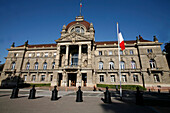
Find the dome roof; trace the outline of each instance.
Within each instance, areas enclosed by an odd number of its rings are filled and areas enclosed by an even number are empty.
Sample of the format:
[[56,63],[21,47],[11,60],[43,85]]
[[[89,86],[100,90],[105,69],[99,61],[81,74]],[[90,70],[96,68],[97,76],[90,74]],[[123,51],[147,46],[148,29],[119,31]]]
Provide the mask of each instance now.
[[82,24],[86,27],[87,31],[90,27],[90,23],[86,21],[82,20],[84,21],[74,21],[70,23],[66,26],[66,30],[68,30],[70,26],[71,26],[77,23]]

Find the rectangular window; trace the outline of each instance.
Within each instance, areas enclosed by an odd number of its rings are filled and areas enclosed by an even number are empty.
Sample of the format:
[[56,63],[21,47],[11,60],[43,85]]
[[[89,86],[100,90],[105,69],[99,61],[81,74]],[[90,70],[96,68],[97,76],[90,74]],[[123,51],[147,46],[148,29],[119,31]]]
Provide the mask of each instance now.
[[114,54],[113,53],[110,49],[109,54],[110,55]]
[[148,54],[149,53],[152,53],[152,49],[147,49]]
[[24,81],[28,80],[27,79],[27,75],[24,75]]
[[14,53],[14,57],[17,57],[18,55],[18,53]]
[[122,80],[123,82],[127,82],[127,80],[126,75],[122,75]]
[[56,57],[56,53],[54,53],[53,56]]
[[102,51],[99,51],[99,55],[102,55]]
[[104,82],[104,75],[100,75],[100,82]]
[[138,82],[138,75],[133,75],[134,82]]
[[130,49],[130,55],[133,55],[134,54],[132,49],[131,51]]
[[30,53],[29,52],[28,57],[31,57],[33,55]]
[[41,56],[40,55],[40,53],[37,53],[37,57]]
[[45,57],[48,57],[48,53],[45,53]]
[[45,75],[41,75],[41,81],[45,81]]
[[53,79],[53,75],[50,76],[50,81],[54,80]]
[[111,82],[115,82],[115,75],[111,75]]
[[36,75],[32,75],[32,80],[34,83],[36,79]]
[[160,82],[159,76],[156,74],[154,76],[154,81],[156,82]]

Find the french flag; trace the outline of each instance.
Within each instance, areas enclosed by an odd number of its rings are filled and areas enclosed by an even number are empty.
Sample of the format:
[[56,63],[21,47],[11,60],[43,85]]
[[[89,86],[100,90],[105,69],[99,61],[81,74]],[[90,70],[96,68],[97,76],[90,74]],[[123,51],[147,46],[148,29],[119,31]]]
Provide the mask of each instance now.
[[[118,38],[120,47],[122,51],[125,49],[124,40],[122,34],[118,28]],[[118,27],[118,22],[117,25]]]
[[82,7],[82,3],[80,3],[80,7]]

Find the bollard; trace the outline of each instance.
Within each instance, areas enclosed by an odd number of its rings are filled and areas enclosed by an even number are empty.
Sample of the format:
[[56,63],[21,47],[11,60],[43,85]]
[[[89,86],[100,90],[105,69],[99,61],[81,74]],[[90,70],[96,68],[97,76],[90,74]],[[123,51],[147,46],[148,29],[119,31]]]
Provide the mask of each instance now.
[[152,92],[150,90],[149,88],[149,92]]
[[35,95],[36,91],[35,89],[35,85],[33,85],[32,90],[31,88],[30,93],[28,99],[35,99]]
[[56,88],[58,86],[54,86],[54,90],[52,91],[52,95],[51,100],[58,100],[58,96],[57,98],[58,92]]
[[96,91],[96,86],[94,84],[94,86],[93,89],[94,87],[93,91]]
[[18,98],[18,91],[19,93],[18,85],[16,85],[15,89],[14,87],[10,98],[13,99],[14,98]]
[[76,102],[83,102],[82,95],[83,92],[81,90],[81,86],[77,87],[79,88],[77,92]]
[[137,89],[136,96],[136,105],[143,105],[143,94],[139,91],[139,87],[135,88]]
[[105,95],[104,102],[105,103],[111,103],[111,97],[110,93],[108,89],[108,87],[106,87],[106,92],[104,92],[104,97]]
[[158,89],[158,93],[160,94],[160,89]]
[[118,85],[116,85],[116,90],[118,93]]

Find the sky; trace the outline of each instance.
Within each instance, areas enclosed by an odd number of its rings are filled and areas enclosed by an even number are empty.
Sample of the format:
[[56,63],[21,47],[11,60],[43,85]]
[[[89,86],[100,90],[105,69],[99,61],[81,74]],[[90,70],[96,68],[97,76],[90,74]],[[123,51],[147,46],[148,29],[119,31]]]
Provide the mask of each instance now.
[[[82,14],[87,22],[93,23],[95,31],[95,41],[117,41],[116,24],[118,21],[120,30],[122,33],[125,41],[128,40],[136,40],[136,36],[140,35],[146,40],[153,40],[154,35],[158,38],[159,42],[165,43],[170,41],[170,0],[82,0]],[[64,24],[66,25],[75,20],[75,16],[79,16],[80,6],[80,0],[0,0],[0,59],[1,63],[0,64],[5,63],[5,58],[8,53],[7,48],[11,48],[10,47],[14,41],[16,46],[23,45],[25,41],[29,40],[29,44],[45,44],[54,43],[56,39],[60,38],[60,33]],[[164,45],[160,46],[163,50]]]

